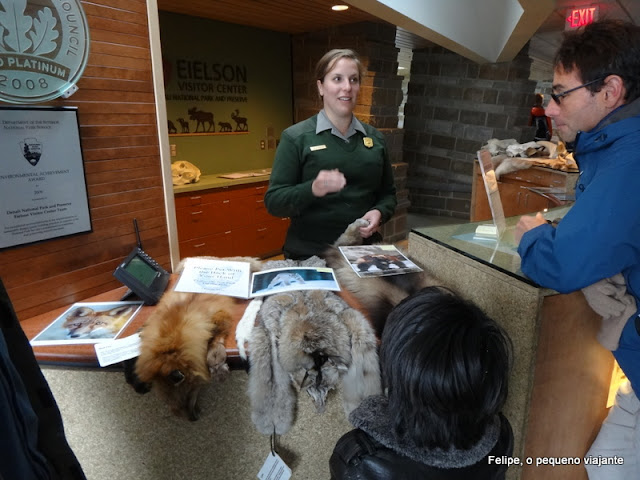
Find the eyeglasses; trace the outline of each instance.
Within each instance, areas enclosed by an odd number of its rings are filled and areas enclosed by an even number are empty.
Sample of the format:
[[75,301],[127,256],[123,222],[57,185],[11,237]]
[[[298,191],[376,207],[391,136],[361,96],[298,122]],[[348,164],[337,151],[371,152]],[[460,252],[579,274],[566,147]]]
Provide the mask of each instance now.
[[561,105],[561,99],[566,96],[570,93],[576,90],[583,88],[600,81],[604,80],[607,77],[601,77],[581,85],[575,87],[565,91],[558,94],[552,93],[550,95],[557,105]]

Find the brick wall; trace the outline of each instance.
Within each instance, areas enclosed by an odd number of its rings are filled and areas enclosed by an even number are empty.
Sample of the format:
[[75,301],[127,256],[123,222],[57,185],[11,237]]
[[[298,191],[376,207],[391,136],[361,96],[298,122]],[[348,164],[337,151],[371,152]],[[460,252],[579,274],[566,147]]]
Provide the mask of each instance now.
[[528,46],[511,62],[480,65],[436,45],[424,49],[414,50],[406,105],[404,111],[404,159],[408,164],[408,186],[412,212],[425,214],[450,216],[463,219],[469,219],[473,164],[477,150],[491,138],[514,138],[520,142],[533,140],[533,129],[528,127],[529,111],[533,104],[536,82],[529,80],[531,61],[527,54]]
[[301,121],[315,114],[323,107],[318,95],[314,73],[316,62],[329,50],[335,48],[351,48],[357,52],[366,71],[366,75],[362,80],[358,102],[354,113],[358,119],[375,127],[385,135],[390,157],[394,168],[396,185],[398,192],[398,207],[394,216],[383,228],[384,241],[392,242],[406,238],[408,232],[406,218],[409,205],[409,196],[406,184],[407,165],[403,163],[404,130],[398,128],[398,112],[402,99],[402,77],[397,75],[397,62],[398,50],[395,46],[396,27],[389,24],[366,22],[297,35],[292,38],[293,60],[294,111],[294,122]]

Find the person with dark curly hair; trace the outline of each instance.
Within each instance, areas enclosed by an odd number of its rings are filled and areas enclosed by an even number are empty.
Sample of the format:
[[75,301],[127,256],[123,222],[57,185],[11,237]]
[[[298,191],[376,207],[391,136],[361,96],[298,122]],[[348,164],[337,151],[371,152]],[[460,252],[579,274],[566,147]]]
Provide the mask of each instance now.
[[338,442],[330,460],[331,479],[336,480],[365,479],[369,480],[406,479],[438,480],[463,479],[504,479],[507,467],[494,459],[512,455],[513,435],[509,421],[501,412],[508,394],[508,379],[512,361],[512,344],[506,332],[474,304],[441,287],[428,287],[408,297],[393,309],[387,320],[380,347],[380,359],[385,395],[367,397],[350,415],[349,420],[357,428],[345,434]]

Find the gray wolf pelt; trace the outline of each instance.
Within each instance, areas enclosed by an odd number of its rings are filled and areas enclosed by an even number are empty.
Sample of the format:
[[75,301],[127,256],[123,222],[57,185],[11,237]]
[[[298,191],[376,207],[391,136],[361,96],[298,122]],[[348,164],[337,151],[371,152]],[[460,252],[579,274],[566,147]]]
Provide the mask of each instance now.
[[[359,228],[368,224],[365,219],[358,219],[351,224],[347,228],[334,244],[325,251],[323,255],[328,266],[332,268],[342,289],[351,293],[360,304],[363,310],[374,327],[378,336],[381,336],[386,319],[392,308],[405,298],[425,287],[439,284],[434,277],[425,271],[408,273],[400,275],[360,277],[355,273],[338,248],[339,246],[356,245],[361,245],[363,240],[359,233]],[[386,269],[393,259],[388,258],[369,259],[370,264],[363,264],[361,268],[367,270],[378,262],[383,262]]]
[[295,422],[296,392],[304,390],[311,396],[319,414],[324,411],[328,391],[341,386],[344,410],[347,414],[359,405],[362,400],[381,391],[376,338],[372,328],[362,314],[351,307],[334,292],[319,290],[304,291],[294,291],[266,297],[259,311],[257,323],[252,332],[250,343],[249,395],[252,409],[252,420],[259,431],[265,435],[286,433]]

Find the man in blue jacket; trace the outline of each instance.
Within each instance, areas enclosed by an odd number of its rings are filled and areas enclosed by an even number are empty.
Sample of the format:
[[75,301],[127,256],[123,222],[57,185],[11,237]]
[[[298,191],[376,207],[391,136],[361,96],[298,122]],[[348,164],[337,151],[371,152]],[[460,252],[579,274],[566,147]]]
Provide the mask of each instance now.
[[[622,272],[628,291],[640,306],[640,220],[640,99],[640,26],[616,21],[603,21],[594,23],[566,36],[555,57],[552,99],[545,112],[555,120],[556,131],[572,150],[581,172],[576,188],[576,203],[555,229],[541,215],[521,217],[516,229],[516,240],[520,241],[518,249],[523,273],[540,285],[565,293],[576,291]],[[640,392],[640,336],[636,327],[637,312],[634,306],[622,321],[624,328],[613,353],[636,393]]]

